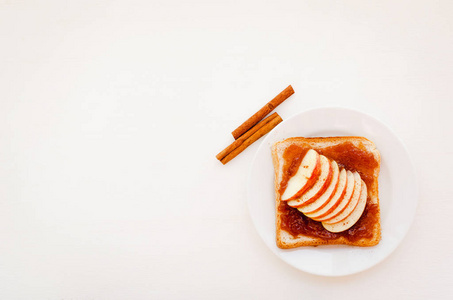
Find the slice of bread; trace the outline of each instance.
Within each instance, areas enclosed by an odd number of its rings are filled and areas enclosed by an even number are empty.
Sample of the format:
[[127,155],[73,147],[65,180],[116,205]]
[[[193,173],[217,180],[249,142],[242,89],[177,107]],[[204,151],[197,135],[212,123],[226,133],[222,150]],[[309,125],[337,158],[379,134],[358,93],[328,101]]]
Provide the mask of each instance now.
[[[304,246],[312,246],[332,244],[341,244],[357,246],[373,246],[379,243],[381,236],[379,199],[378,194],[378,178],[380,167],[380,154],[373,143],[364,137],[348,136],[344,137],[322,137],[310,138],[296,137],[277,142],[271,147],[275,174],[276,212],[276,243],[279,248],[286,249]],[[290,175],[291,155],[286,156],[285,151],[290,148],[300,150],[301,155],[309,149],[313,149],[330,159],[335,160],[339,165],[347,170],[359,172],[366,185],[368,193],[365,210],[358,222],[348,230],[338,233],[332,233],[323,228],[321,223],[310,219],[295,208],[289,206],[285,201],[281,201],[281,195],[285,188],[281,186],[283,178],[287,180]]]

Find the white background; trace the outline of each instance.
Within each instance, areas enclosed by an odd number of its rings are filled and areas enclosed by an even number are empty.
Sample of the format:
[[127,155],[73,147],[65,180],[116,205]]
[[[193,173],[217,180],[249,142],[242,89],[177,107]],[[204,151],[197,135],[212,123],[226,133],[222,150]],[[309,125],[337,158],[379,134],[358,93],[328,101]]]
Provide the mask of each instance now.
[[[452,177],[453,7],[452,1],[153,1],[24,1],[0,0],[0,299],[278,299],[283,298],[324,299],[362,299],[366,297],[385,299],[435,299],[451,297],[453,276],[451,221],[453,214]],[[358,109],[383,121],[404,141],[415,163],[420,193],[418,210],[413,225],[398,249],[387,260],[364,272],[340,278],[321,277],[303,273],[284,263],[266,247],[254,228],[247,209],[246,179],[258,142],[224,167],[214,156],[233,140],[230,132],[290,83],[297,93],[276,109],[284,120],[297,112],[319,106],[338,106]]]

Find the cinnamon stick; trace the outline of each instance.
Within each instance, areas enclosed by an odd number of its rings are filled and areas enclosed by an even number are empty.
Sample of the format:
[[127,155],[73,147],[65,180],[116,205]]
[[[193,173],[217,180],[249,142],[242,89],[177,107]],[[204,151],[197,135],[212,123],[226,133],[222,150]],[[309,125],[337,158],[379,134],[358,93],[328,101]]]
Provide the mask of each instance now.
[[269,116],[257,124],[248,131],[242,136],[227,147],[217,155],[216,154],[217,159],[221,160],[235,149],[239,147],[246,139],[252,135],[261,128],[268,123],[273,119],[277,117],[279,115],[276,113],[274,113]]
[[257,124],[244,134],[235,141],[216,156],[223,164],[227,163],[243,151],[253,143],[263,136],[269,132],[280,123],[282,119],[277,113],[273,113],[273,114]]
[[269,113],[294,93],[294,91],[291,85],[290,85],[280,93],[257,112],[232,132],[233,138],[237,139],[265,117]]

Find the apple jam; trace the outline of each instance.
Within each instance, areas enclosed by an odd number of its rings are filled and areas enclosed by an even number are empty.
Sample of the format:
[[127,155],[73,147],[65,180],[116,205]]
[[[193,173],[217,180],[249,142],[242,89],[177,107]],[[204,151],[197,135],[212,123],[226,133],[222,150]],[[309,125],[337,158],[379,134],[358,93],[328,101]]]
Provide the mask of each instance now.
[[378,205],[369,203],[369,199],[367,199],[367,203],[364,211],[358,222],[349,229],[343,232],[335,233],[330,232],[325,229],[320,222],[315,221],[307,217],[295,208],[290,207],[286,202],[281,202],[278,209],[281,213],[281,225],[282,229],[288,232],[295,237],[300,234],[324,239],[328,240],[343,237],[352,242],[365,238],[371,239],[373,236],[373,229],[375,224],[378,220]]
[[283,168],[283,174],[279,189],[279,192],[281,195],[286,188],[289,180],[297,171],[302,162],[303,159],[306,153],[308,152],[309,148],[303,148],[295,145],[291,145],[284,151],[283,157],[285,162]]
[[[281,228],[294,236],[301,234],[328,240],[343,237],[352,242],[356,241],[363,238],[371,239],[373,236],[373,229],[379,217],[379,208],[377,204],[371,203],[368,197],[365,209],[360,219],[349,229],[345,231],[337,233],[333,233],[326,230],[321,223],[313,220],[309,218],[295,208],[290,207],[286,202],[281,201],[278,207],[278,209],[281,214]],[[352,172],[357,171],[367,186],[370,191],[373,183],[373,175],[375,170],[379,163],[375,159],[373,155],[349,142],[325,148],[315,149],[318,153],[336,161],[338,165]],[[289,180],[296,172],[306,152],[310,149],[295,145],[291,145],[285,151],[283,155],[284,163],[282,180],[280,186],[280,192],[284,191]]]

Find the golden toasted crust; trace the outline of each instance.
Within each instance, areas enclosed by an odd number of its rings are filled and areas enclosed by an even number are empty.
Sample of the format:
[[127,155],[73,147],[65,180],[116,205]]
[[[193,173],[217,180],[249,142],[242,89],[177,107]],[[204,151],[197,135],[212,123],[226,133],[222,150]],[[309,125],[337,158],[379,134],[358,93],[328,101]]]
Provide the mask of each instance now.
[[[366,247],[378,244],[381,238],[379,201],[378,192],[378,178],[380,167],[380,155],[374,144],[364,137],[350,136],[345,137],[321,137],[307,138],[299,137],[289,138],[276,143],[272,147],[272,156],[274,168],[274,184],[276,196],[276,241],[278,248],[287,249],[305,246],[311,246],[335,244],[349,245]],[[368,190],[368,196],[372,203],[378,204],[377,221],[373,229],[373,235],[371,239],[362,239],[352,242],[343,237],[337,239],[329,240],[302,235],[294,237],[289,233],[282,229],[281,224],[281,213],[278,208],[280,203],[279,185],[282,177],[283,163],[283,153],[286,148],[294,144],[318,150],[324,148],[340,144],[345,142],[349,142],[373,155],[378,164],[373,173],[373,180],[370,186],[367,186]]]

